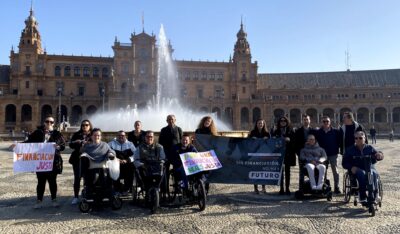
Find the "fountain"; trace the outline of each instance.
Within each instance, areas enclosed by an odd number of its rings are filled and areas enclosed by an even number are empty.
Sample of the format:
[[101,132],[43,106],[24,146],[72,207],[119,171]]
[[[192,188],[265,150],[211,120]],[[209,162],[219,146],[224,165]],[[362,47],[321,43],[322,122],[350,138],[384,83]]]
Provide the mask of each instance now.
[[162,127],[166,126],[166,117],[170,114],[174,114],[177,120],[176,124],[181,127],[184,131],[194,131],[201,119],[206,115],[211,115],[213,118],[219,131],[228,131],[231,129],[222,120],[218,119],[216,113],[204,113],[196,112],[182,105],[179,100],[179,81],[176,73],[176,69],[170,51],[168,41],[162,24],[159,32],[158,63],[157,90],[154,100],[149,100],[145,108],[138,109],[135,103],[132,108],[129,104],[125,109],[95,114],[90,119],[94,126],[100,128],[104,131],[115,131],[122,130],[129,131],[133,129],[134,122],[139,119],[142,123],[143,129],[147,130],[160,131]]

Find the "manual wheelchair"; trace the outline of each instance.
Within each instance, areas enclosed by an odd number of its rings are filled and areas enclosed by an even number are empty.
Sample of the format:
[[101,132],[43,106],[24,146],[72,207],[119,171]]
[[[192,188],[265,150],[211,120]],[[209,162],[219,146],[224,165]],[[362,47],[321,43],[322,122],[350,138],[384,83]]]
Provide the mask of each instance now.
[[[367,203],[362,205],[367,207],[369,212],[371,216],[375,216],[375,211],[378,210],[378,206],[381,207],[383,198],[383,191],[382,182],[378,173],[373,173],[373,170],[371,168],[372,163],[371,162],[371,158],[374,156],[368,155],[362,156],[352,156],[355,158],[360,158],[364,160],[366,170],[365,171],[367,183]],[[353,196],[353,202],[354,206],[357,206],[359,202],[359,184],[357,180],[355,175],[348,171],[345,171],[343,178],[343,182],[344,202],[348,204]]]

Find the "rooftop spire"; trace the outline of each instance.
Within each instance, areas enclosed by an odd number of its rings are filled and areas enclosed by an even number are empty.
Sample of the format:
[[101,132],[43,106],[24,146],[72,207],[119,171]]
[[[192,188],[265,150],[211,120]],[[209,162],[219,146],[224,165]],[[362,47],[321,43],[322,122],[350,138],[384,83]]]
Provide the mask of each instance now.
[[142,10],[142,30],[144,33],[144,13]]

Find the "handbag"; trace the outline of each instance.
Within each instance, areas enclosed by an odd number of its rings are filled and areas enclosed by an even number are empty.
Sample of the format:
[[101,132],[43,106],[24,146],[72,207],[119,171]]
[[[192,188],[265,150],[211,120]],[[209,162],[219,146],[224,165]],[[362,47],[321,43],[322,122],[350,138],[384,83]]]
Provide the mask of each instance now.
[[63,168],[63,160],[61,156],[59,155],[55,155],[54,161],[53,164],[53,171],[54,171],[58,174],[62,174]]

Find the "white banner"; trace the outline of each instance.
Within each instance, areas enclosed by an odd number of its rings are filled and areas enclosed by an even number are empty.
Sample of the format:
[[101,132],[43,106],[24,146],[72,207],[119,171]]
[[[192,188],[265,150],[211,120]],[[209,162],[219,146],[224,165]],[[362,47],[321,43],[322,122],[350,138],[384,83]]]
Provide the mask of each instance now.
[[13,164],[14,174],[25,172],[35,172],[52,171],[53,167],[53,162],[55,153],[55,149],[54,144],[56,143],[17,143],[14,149],[13,158],[14,166]]
[[180,154],[180,156],[185,172],[186,175],[191,175],[197,173],[201,171],[205,171],[214,170],[222,167],[222,166],[217,157],[213,149],[212,151],[200,152],[190,152],[182,154]]

